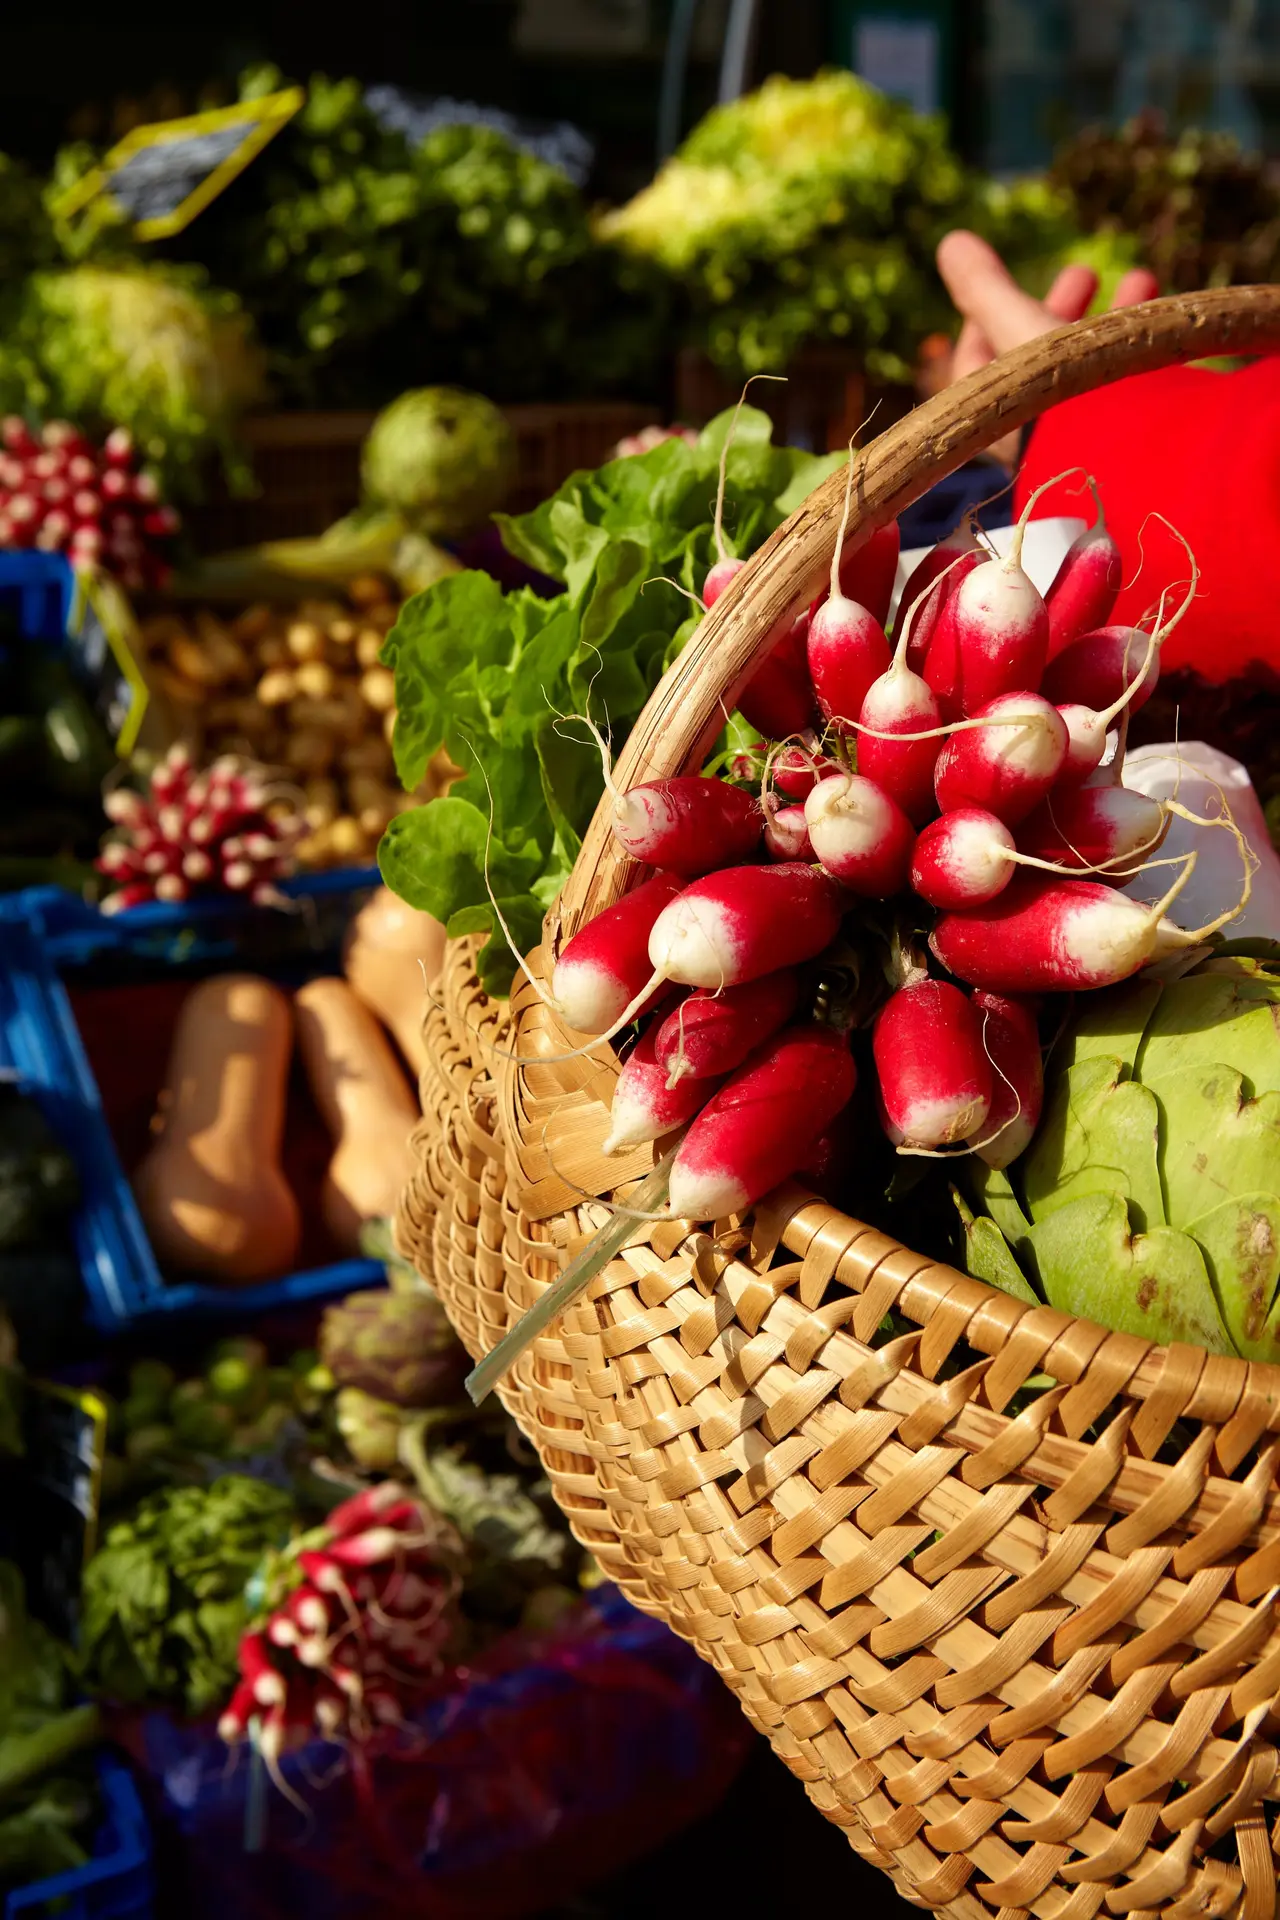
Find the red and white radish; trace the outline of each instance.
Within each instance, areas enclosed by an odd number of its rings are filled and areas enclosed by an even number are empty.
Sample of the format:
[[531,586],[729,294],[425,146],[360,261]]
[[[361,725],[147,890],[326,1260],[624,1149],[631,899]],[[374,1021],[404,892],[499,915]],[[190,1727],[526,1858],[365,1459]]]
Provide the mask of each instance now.
[[673,1162],[670,1177],[670,1208],[675,1218],[710,1222],[745,1209],[802,1166],[819,1137],[853,1096],[857,1076],[847,1039],[829,1027],[808,1023],[787,1027],[758,1048],[707,1103],[692,1124]]
[[821,711],[837,733],[852,732],[870,686],[890,665],[890,650],[882,625],[869,608],[844,594],[841,583],[841,562],[851,505],[855,461],[851,454],[847,475],[844,507],[831,564],[829,597],[811,613],[808,636],[808,661],[810,677]]
[[655,1041],[655,1058],[673,1083],[688,1077],[702,1084],[736,1069],[753,1049],[784,1025],[795,1012],[800,987],[794,969],[782,969],[743,985],[730,987],[720,994],[698,989],[690,994],[659,1024]]
[[1019,520],[1006,558],[986,560],[969,570],[943,608],[932,633],[924,674],[947,718],[970,717],[985,709],[993,699],[1008,692],[1038,688],[1045,669],[1049,621],[1042,597],[1020,564],[1026,529],[1034,504],[1056,479],[1034,491]]
[[659,912],[649,937],[648,956],[657,979],[718,991],[812,959],[831,942],[838,930],[845,898],[833,879],[818,869],[797,862],[770,866],[728,868],[693,882]]
[[738,711],[756,731],[768,740],[787,740],[810,729],[818,707],[808,665],[809,612],[802,612],[767,650],[736,702]]
[[719,867],[744,862],[758,849],[764,820],[759,801],[751,794],[715,778],[694,775],[649,782],[615,794],[611,826],[615,838],[636,861],[687,877],[695,877]]
[[769,773],[772,784],[790,798],[803,801],[819,780],[830,774],[844,771],[841,763],[820,753],[815,746],[800,742],[786,745],[770,756]]
[[996,1170],[1012,1163],[1030,1142],[1041,1117],[1044,1086],[1043,1063],[1034,1008],[1028,1002],[980,990],[974,991],[971,1003],[981,1023],[982,1042],[992,1068],[992,1092],[989,1110],[978,1137],[970,1140],[973,1149],[986,1164]]
[[811,861],[815,859],[803,804],[794,802],[786,806],[774,806],[766,812],[764,843],[770,859],[784,862]]
[[1186,551],[1190,565],[1190,578],[1182,602],[1166,622],[1162,616],[1169,589],[1160,597],[1154,633],[1149,636],[1137,627],[1101,626],[1068,643],[1049,663],[1040,689],[1057,705],[1119,712],[1126,702],[1129,715],[1137,714],[1150,698],[1159,680],[1160,647],[1191,606],[1198,588],[1199,570],[1190,546],[1174,528],[1170,529]]
[[[888,670],[871,684],[859,715],[858,769],[892,796],[914,824],[921,825],[936,812],[934,773],[942,742],[940,705],[926,681],[907,664],[911,651],[911,637],[925,606],[948,576],[938,572],[900,614],[894,654]],[[960,559],[952,559],[947,565],[956,570]]]
[[982,1043],[981,1023],[969,998],[952,984],[927,979],[903,986],[889,998],[877,1017],[872,1039],[882,1123],[890,1139],[901,1148],[933,1151],[966,1139],[982,1129],[993,1095],[991,1066]]
[[1071,789],[1054,789],[1036,811],[1019,826],[1017,842],[1020,851],[1062,868],[1089,872],[1100,878],[1113,878],[1117,885],[1134,876],[1135,863],[1158,850],[1165,836],[1171,816],[1158,801],[1119,785],[1087,786]]
[[599,912],[571,938],[557,960],[550,983],[553,1003],[569,1027],[586,1034],[602,1033],[611,1027],[642,992],[651,972],[647,947],[656,922],[681,893],[680,880],[661,873],[639,886],[614,905]]
[[601,1148],[607,1154],[652,1141],[685,1125],[700,1110],[709,1092],[708,1082],[686,1078],[672,1079],[659,1051],[657,1030],[652,1024],[642,1035],[622,1067],[611,1102],[609,1131]]
[[915,835],[909,819],[891,796],[864,775],[845,773],[829,777],[816,786],[803,805],[813,851],[827,873],[861,898],[883,899],[899,891],[906,885]]
[[[1130,977],[1159,954],[1171,953],[1206,936],[1207,928],[1188,933],[1163,918],[1190,877],[1195,857],[1190,855],[1181,874],[1161,900],[1148,909],[1097,881],[1019,876],[987,906],[943,914],[929,938],[932,950],[943,966],[970,985],[1008,994],[1076,991],[1113,985]],[[1234,916],[1238,906],[1216,924]]]
[[985,904],[1003,891],[1012,878],[1016,861],[1016,844],[1012,830],[988,810],[976,807],[957,807],[923,828],[914,845],[910,877],[913,890],[928,904],[946,911]]
[[953,596],[968,573],[985,561],[988,556],[978,540],[971,521],[967,517],[962,525],[924,554],[906,581],[899,602],[900,611],[894,639],[899,637],[903,624],[901,612],[923,602],[913,620],[905,652],[905,664],[916,674],[922,673],[936,625],[944,605]]
[[1069,548],[1045,596],[1048,625],[1047,659],[1052,660],[1076,639],[1106,624],[1122,585],[1123,570],[1120,552],[1106,525],[1103,507],[1095,482],[1089,478],[1097,515],[1094,524],[1079,535]]
[[935,797],[942,812],[959,807],[978,807],[994,814],[1008,825],[1015,825],[1032,812],[1054,784],[1067,758],[1068,728],[1055,707],[1035,693],[1005,693],[988,702],[970,722],[954,729],[939,755],[935,772]]

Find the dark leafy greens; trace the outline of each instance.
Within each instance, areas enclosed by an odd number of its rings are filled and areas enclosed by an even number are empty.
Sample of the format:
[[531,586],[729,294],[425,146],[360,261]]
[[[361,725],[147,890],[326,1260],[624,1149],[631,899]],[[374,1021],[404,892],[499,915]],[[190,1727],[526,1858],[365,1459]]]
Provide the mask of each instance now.
[[[687,596],[698,592],[714,555],[713,522],[718,463],[732,415],[713,420],[692,446],[679,440],[571,477],[553,498],[528,515],[500,520],[509,551],[563,585],[562,593],[545,600],[527,589],[505,594],[487,574],[455,574],[407,603],[383,653],[396,672],[396,763],[404,786],[414,790],[441,744],[465,774],[449,795],[396,818],[383,839],[379,859],[386,882],[412,904],[445,922],[451,937],[495,929],[484,869],[517,945],[525,952],[537,942],[541,921],[567,876],[603,787],[599,756],[581,723],[562,716],[587,714],[611,729],[615,752],[665,669],[690,636],[700,615]],[[726,533],[736,554],[752,552],[844,455],[818,457],[772,446],[768,416],[743,407],[727,460]],[[489,991],[507,991],[514,957],[500,933],[482,950],[481,975]]]
[[96,1808],[92,1776],[77,1759],[98,1737],[98,1714],[93,1705],[72,1705],[69,1675],[64,1656],[51,1632],[28,1614],[22,1574],[10,1562],[0,1562],[0,1887],[23,1884],[83,1865],[87,1856],[81,1840]]

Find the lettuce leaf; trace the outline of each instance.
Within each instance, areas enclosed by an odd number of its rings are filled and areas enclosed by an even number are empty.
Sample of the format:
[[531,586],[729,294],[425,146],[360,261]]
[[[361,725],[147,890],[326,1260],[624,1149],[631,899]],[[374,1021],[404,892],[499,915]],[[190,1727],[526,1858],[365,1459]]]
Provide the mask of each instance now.
[[[414,791],[441,745],[464,774],[448,795],[396,817],[383,839],[378,858],[385,882],[412,905],[441,919],[451,934],[490,932],[479,966],[487,991],[507,992],[516,958],[496,922],[490,890],[522,953],[538,943],[542,919],[571,868],[604,785],[599,752],[577,715],[588,714],[611,735],[615,756],[656,683],[698,624],[695,596],[715,555],[713,524],[719,462],[733,416],[727,411],[709,424],[692,445],[674,438],[646,452],[572,475],[552,498],[527,515],[497,517],[510,552],[562,585],[562,592],[546,600],[525,589],[504,593],[490,575],[464,571],[441,580],[406,603],[382,653],[396,677],[395,767],[406,790]],[[753,551],[846,455],[817,456],[772,445],[769,416],[743,406],[726,461],[725,537],[730,552],[744,556]]]

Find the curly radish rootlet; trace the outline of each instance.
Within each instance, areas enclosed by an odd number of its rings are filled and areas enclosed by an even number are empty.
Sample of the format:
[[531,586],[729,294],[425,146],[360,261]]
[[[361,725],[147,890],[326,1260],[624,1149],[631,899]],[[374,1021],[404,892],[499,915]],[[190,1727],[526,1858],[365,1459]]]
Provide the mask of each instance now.
[[[704,770],[615,786],[606,755],[602,821],[635,865],[629,892],[577,930],[559,952],[545,997],[598,1061],[615,1038],[623,1055],[600,1145],[605,1156],[655,1143],[674,1218],[710,1222],[744,1211],[788,1177],[860,1178],[859,1132],[875,1121],[900,1154],[979,1157],[998,1170],[1021,1154],[1037,1128],[1043,1097],[1042,1047],[1062,1017],[1056,997],[1113,985],[1210,937],[1248,901],[1251,867],[1224,803],[1222,859],[1241,854],[1240,902],[1207,926],[1182,928],[1173,917],[1197,856],[1160,856],[1171,814],[1198,820],[1173,798],[1156,801],[1123,785],[1127,719],[1154,682],[1162,640],[1190,604],[1198,574],[1160,584],[1151,619],[1134,628],[1105,627],[1119,584],[1119,558],[1102,516],[1069,550],[1046,599],[1021,566],[1025,513],[1005,558],[993,558],[969,524],[938,544],[914,570],[891,633],[886,630],[897,527],[857,540],[854,454],[822,599],[762,635],[738,707],[758,736],[744,741],[736,722]],[[719,501],[709,606],[743,567],[724,544]],[[1136,873],[1160,865],[1159,900],[1144,906],[1120,890]],[[859,1062],[874,1069],[874,1101],[851,1108]]]

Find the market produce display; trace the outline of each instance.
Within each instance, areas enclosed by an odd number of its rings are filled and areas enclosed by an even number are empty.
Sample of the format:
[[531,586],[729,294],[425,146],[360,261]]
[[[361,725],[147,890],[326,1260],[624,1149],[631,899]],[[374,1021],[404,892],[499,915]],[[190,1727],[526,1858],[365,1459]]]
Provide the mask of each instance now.
[[104,827],[102,785],[116,760],[107,734],[66,654],[46,643],[22,638],[7,608],[0,612],[0,855],[0,892],[36,885],[63,884],[79,892],[92,878],[91,861]]
[[1280,182],[1273,164],[1260,153],[1247,153],[1231,134],[1189,130],[1172,137],[1158,112],[1141,113],[1117,131],[1091,127],[1057,150],[1048,178],[1053,187],[1070,195],[1081,223],[1087,231],[1131,236],[1165,291],[1178,293],[1209,286],[1272,283],[1280,270]]
[[1124,241],[1084,240],[1090,228],[1074,219],[1068,197],[1034,181],[1006,188],[969,171],[948,148],[941,120],[921,117],[846,71],[828,71],[806,81],[775,77],[753,94],[711,111],[646,189],[598,222],[600,235],[666,270],[683,301],[686,332],[728,376],[784,370],[805,343],[838,342],[860,353],[872,375],[908,381],[917,346],[932,332],[951,329],[954,318],[932,263],[937,242],[950,227],[967,226],[986,235],[1027,283],[1047,285],[1055,266],[1083,251],[1107,283],[1131,261]]
[[[619,740],[696,624],[705,575],[716,559],[715,503],[722,453],[728,478],[723,530],[727,552],[751,553],[838,460],[773,447],[768,417],[743,407],[726,454],[733,414],[722,414],[691,443],[679,436],[571,479],[531,515],[498,519],[507,549],[564,587],[551,599],[523,590],[504,594],[488,574],[461,572],[409,601],[386,639],[384,661],[395,677],[395,766],[406,788],[417,789],[441,747],[462,774],[445,797],[397,814],[380,846],[384,879],[408,902],[446,925],[451,936],[495,926],[485,874],[519,945],[534,945],[542,918],[571,866],[600,790],[598,750],[575,712],[605,717]],[[505,989],[515,961],[501,937],[486,946],[480,962],[486,980]]]
[[394,787],[390,738],[395,712],[395,677],[380,661],[386,636],[398,614],[386,579],[369,575],[352,580],[344,598],[301,598],[291,606],[258,602],[231,616],[214,608],[179,606],[143,621],[140,633],[149,673],[203,770],[230,754],[277,770],[297,793],[306,832],[290,842],[290,851],[302,868],[367,864],[388,821],[413,802]]

